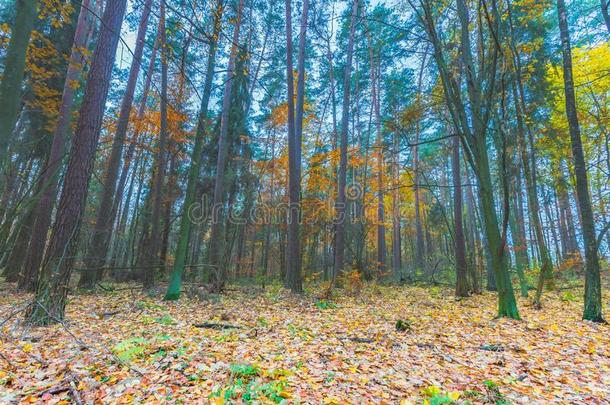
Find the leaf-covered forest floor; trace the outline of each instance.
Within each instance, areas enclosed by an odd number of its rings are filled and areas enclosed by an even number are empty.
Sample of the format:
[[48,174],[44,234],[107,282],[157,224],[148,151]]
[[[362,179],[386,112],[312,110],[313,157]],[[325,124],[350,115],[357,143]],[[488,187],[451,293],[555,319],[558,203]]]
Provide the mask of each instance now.
[[[30,402],[63,403],[199,402],[251,399],[261,402],[316,403],[450,403],[530,403],[535,402],[606,403],[610,397],[610,326],[581,321],[582,293],[577,289],[545,293],[543,310],[535,311],[524,299],[519,300],[523,321],[495,320],[495,297],[491,292],[456,302],[450,289],[435,287],[387,287],[369,284],[356,296],[338,290],[333,301],[318,300],[313,294],[297,297],[275,286],[264,289],[233,288],[222,296],[188,297],[169,303],[142,293],[139,288],[123,285],[115,291],[70,295],[65,324],[42,328],[23,328],[21,312],[0,327],[0,403]],[[0,284],[0,320],[20,309],[30,296],[14,293],[10,285]],[[604,289],[606,309],[610,290]]]

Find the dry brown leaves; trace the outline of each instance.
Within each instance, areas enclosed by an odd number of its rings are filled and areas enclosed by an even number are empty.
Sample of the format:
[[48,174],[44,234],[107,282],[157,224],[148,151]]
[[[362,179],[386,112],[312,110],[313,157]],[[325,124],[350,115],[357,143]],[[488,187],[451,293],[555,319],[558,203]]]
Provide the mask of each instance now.
[[[523,321],[494,320],[495,296],[489,293],[456,302],[450,290],[436,288],[368,286],[358,297],[340,296],[331,302],[319,301],[309,296],[295,297],[280,289],[239,290],[205,300],[187,298],[170,303],[135,292],[123,291],[71,296],[65,325],[81,342],[77,341],[61,324],[45,328],[25,328],[20,322],[22,313],[5,323],[0,331],[0,403],[61,403],[222,402],[248,400],[261,402],[314,403],[447,403],[434,401],[517,403],[547,402],[602,403],[610,396],[610,327],[581,321],[580,292],[547,292],[542,312],[530,308],[525,299],[519,303]],[[11,293],[8,285],[1,285],[0,315],[2,319],[28,300],[28,296]],[[192,325],[207,322],[241,328],[197,328]],[[408,325],[405,331],[396,331],[397,319]]]

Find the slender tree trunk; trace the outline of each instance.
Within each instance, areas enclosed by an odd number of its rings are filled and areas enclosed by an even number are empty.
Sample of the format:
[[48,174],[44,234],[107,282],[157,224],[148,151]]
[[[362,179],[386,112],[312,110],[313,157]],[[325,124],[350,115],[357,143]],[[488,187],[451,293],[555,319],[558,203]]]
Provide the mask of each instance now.
[[467,276],[466,248],[463,229],[462,206],[463,202],[460,169],[460,139],[456,135],[453,139],[452,178],[453,177],[454,194],[453,198],[454,202],[454,249],[456,264],[456,286],[455,295],[458,297],[465,297],[469,295],[469,288]]
[[118,36],[126,8],[126,0],[108,0],[102,19],[102,25],[98,42],[94,55],[76,129],[55,222],[49,245],[42,266],[35,297],[35,302],[27,316],[31,324],[43,325],[63,320],[70,278],[77,246],[79,230],[86,199],[89,179],[92,171],[96,147],[102,123],[103,114],[110,83],[110,79],[119,37]]
[[572,60],[570,38],[567,20],[567,13],[564,0],[557,0],[557,5],[560,34],[562,45],[563,71],[565,96],[566,112],[570,134],[574,172],[576,179],[576,191],[581,214],[581,221],[585,251],[586,270],[585,283],[585,297],[583,319],[598,322],[605,322],[602,312],[602,302],[601,291],[600,268],[593,215],[588,185],[586,166],[582,144],[576,105],[572,67]]
[[16,121],[21,100],[21,89],[25,66],[27,48],[35,22],[38,2],[34,0],[15,0],[16,17],[12,27],[10,40],[4,61],[4,67],[0,89],[0,170],[4,171],[4,166]]
[[[137,175],[137,172],[140,162],[138,158],[133,167],[133,173],[130,180],[125,201],[121,213],[117,222],[115,238],[115,247],[113,250],[114,254],[111,263],[111,267],[120,267],[119,263],[124,251],[126,250],[125,229],[129,215],[130,207]],[[116,272],[113,272],[113,276],[116,280]]]
[[349,109],[350,103],[351,77],[352,63],[356,22],[359,5],[359,0],[353,0],[350,25],[350,30],[343,82],[343,93],[340,146],[340,160],[338,176],[338,181],[337,198],[335,206],[335,243],[333,281],[344,269],[345,252],[346,192],[347,158],[348,140]]
[[567,259],[580,254],[576,239],[574,223],[572,216],[572,209],[570,204],[570,200],[568,192],[568,185],[563,172],[561,161],[555,171],[557,175],[556,185],[556,189],[560,211],[560,217],[565,229],[565,250],[563,253],[564,258]]
[[556,220],[553,218],[552,213],[550,208],[552,204],[551,195],[547,192],[545,195],[545,200],[543,204],[544,208],[545,218],[546,216],[547,227],[550,231],[550,235],[552,239],[555,250],[555,254],[557,259],[556,262],[559,262],[561,259],[561,253],[559,245],[559,241],[556,229],[555,224],[559,222],[559,217],[556,218]]
[[392,192],[392,260],[393,272],[395,280],[399,282],[402,281],[402,269],[401,246],[400,199],[399,191],[400,183],[399,150],[399,145],[398,134],[394,132],[393,139],[392,175],[393,179]]
[[19,289],[30,290],[35,289],[35,283],[42,258],[49,228],[52,220],[52,212],[56,202],[60,171],[64,155],[71,117],[74,98],[75,83],[79,80],[85,58],[83,51],[87,45],[87,40],[92,27],[92,17],[89,10],[89,0],[84,0],[81,6],[74,38],[68,69],[66,75],[59,109],[57,122],[49,155],[40,179],[42,193],[35,209],[35,221],[28,248],[30,253],[27,257],[23,274],[19,282]]
[[[417,272],[422,272],[425,268],[426,247],[425,245],[422,225],[421,202],[421,196],[419,184],[419,173],[420,169],[419,164],[419,150],[420,124],[419,119],[416,123],[415,136],[415,144],[413,148],[413,178],[414,186],[413,188],[414,194],[415,223],[416,229],[415,265],[414,275],[417,276]],[[418,79],[418,92],[416,97],[419,102],[422,84],[423,73],[426,61],[424,55],[420,69]]]
[[[442,46],[437,34],[430,3],[422,0],[423,16],[429,36],[435,49],[434,54],[440,74],[451,117],[468,147],[467,155],[478,179],[479,202],[489,257],[490,271],[494,273],[498,294],[498,316],[519,319],[519,315],[505,255],[505,242],[499,226],[494,199],[494,193],[489,164],[489,158],[487,148],[487,128],[495,97],[495,80],[497,73],[497,64],[500,50],[494,42],[491,53],[487,56],[489,67],[479,72],[473,59],[470,38],[468,9],[465,0],[457,0],[456,4],[461,27],[461,59],[464,64],[466,87],[471,112],[470,119],[460,93],[461,87],[449,71],[445,59]],[[493,20],[489,25],[489,29],[494,31],[491,37],[496,38],[500,37],[500,18],[496,3],[492,0],[491,9]]]
[[546,281],[552,279],[552,271],[553,267],[551,259],[544,237],[540,215],[540,208],[538,202],[538,196],[536,192],[536,178],[535,167],[530,167],[530,162],[534,162],[534,154],[533,145],[529,145],[531,157],[528,155],[524,132],[524,124],[522,121],[522,109],[517,99],[515,100],[517,111],[518,131],[517,129],[518,143],[518,148],[520,153],[528,198],[528,210],[530,215],[530,219],[536,236],[536,240],[541,259],[541,267],[534,300],[534,306],[540,309],[542,290]]
[[525,237],[520,233],[521,229],[519,223],[521,220],[518,209],[518,205],[517,188],[519,184],[519,180],[520,172],[517,164],[513,164],[513,174],[511,177],[511,190],[512,192],[511,199],[509,223],[513,244],[513,249],[515,256],[515,265],[518,277],[519,277],[520,291],[522,297],[528,297],[528,288],[525,276],[525,271],[527,268]]
[[141,125],[143,121],[151,85],[160,37],[160,32],[158,29],[151,54],[148,67],[146,72],[145,81],[140,102],[136,116],[135,128],[131,137],[130,144],[125,154],[122,170],[115,193],[115,197],[113,201],[113,212],[116,213],[121,202],[125,188],[127,177],[137,144],[142,134]]
[[19,228],[16,239],[6,264],[4,273],[7,282],[14,282],[21,279],[19,277],[24,260],[28,255],[28,239],[30,238],[32,226],[34,222],[35,216],[33,211],[29,209],[29,211],[18,225]]
[[309,0],[304,0],[302,10],[299,43],[297,59],[297,83],[296,116],[294,116],[295,112],[293,87],[292,42],[291,0],[286,0],[286,18],[287,64],[286,73],[287,77],[288,103],[289,181],[288,244],[287,249],[288,258],[285,285],[294,292],[302,293],[301,268],[300,213],[301,171],[301,149],[304,108],[304,70],[306,34]]
[[[380,79],[376,68],[371,45],[369,46],[370,62],[371,65],[370,69],[372,104],[374,107],[376,135],[377,157],[377,215],[377,270],[381,273],[385,271],[386,263],[385,223],[384,196],[384,190],[383,175],[384,167],[383,163],[384,157],[382,132],[381,125],[380,102],[379,97]],[[382,62],[378,61],[379,65]]]
[[466,268],[469,270],[470,282],[473,292],[479,294],[482,292],[480,276],[480,261],[479,249],[480,245],[479,236],[477,225],[473,190],[468,173],[467,166],[464,167],[464,175],[465,183],[468,184],[466,191],[466,198],[467,218],[468,228],[470,235],[471,244],[470,248],[472,257],[470,265]]
[[216,175],[212,205],[212,225],[209,246],[209,264],[213,266],[212,277],[212,282],[213,286],[216,291],[221,291],[224,287],[226,280],[226,266],[224,254],[224,250],[223,221],[220,214],[224,211],[224,189],[226,164],[228,156],[229,143],[228,136],[229,122],[228,122],[233,81],[235,74],[235,62],[239,40],[244,0],[239,0],[239,4],[236,13],[236,17],[231,49],[227,69],[227,77],[225,83],[223,96],[217,159],[216,166]]
[[177,175],[176,170],[176,161],[177,157],[175,153],[173,153],[171,158],[168,172],[167,191],[164,203],[163,228],[160,249],[160,263],[164,269],[167,264],[167,255],[169,247],[169,239],[171,228],[172,207],[174,206]]
[[117,126],[102,187],[98,212],[90,243],[86,253],[85,264],[86,271],[79,281],[79,286],[85,288],[92,288],[102,277],[102,270],[105,263],[113,225],[115,217],[113,210],[113,200],[115,196],[116,184],[119,173],[121,158],[137,81],[140,70],[149,16],[151,11],[152,0],[146,0],[144,4],[138,30],[134,52],[125,92],[121,104]]
[[167,96],[168,50],[166,38],[165,11],[165,2],[161,0],[160,16],[161,77],[160,122],[160,130],[154,166],[154,173],[151,184],[150,195],[150,207],[146,218],[138,261],[138,267],[142,268],[142,280],[144,288],[151,288],[155,282],[155,271],[159,263],[159,256],[161,229],[161,213],[163,201],[163,187],[166,171],[167,148],[168,138],[168,114],[167,109],[168,105]]
[[188,173],[186,193],[182,211],[174,264],[167,291],[164,300],[175,300],[179,298],[188,247],[192,219],[189,211],[195,202],[197,183],[201,168],[202,151],[205,140],[209,101],[211,96],[218,43],[222,21],[223,8],[223,0],[218,0],[214,14],[213,30],[208,52],[206,75],[200,109],[191,162]]

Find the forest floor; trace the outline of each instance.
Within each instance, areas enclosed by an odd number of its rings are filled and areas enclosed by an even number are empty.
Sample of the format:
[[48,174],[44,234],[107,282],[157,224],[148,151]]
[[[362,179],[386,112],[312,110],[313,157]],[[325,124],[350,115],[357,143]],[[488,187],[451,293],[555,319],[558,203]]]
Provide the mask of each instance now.
[[[262,289],[233,288],[224,295],[201,300],[193,296],[169,303],[147,295],[134,285],[132,289],[71,295],[64,324],[43,328],[23,328],[21,312],[0,327],[0,403],[130,403],[155,402],[200,403],[247,399],[263,402],[312,403],[533,403],[564,402],[575,403],[607,403],[610,393],[610,326],[581,321],[582,295],[579,289],[545,293],[543,310],[535,311],[524,299],[519,300],[523,321],[495,320],[495,297],[491,292],[456,302],[450,289],[435,287],[386,287],[368,284],[357,296],[339,291],[332,301],[318,300],[313,294],[296,297],[277,287]],[[30,296],[14,293],[11,286],[0,283],[0,322],[20,308]],[[607,309],[610,290],[604,290]],[[399,319],[404,327],[396,330]]]

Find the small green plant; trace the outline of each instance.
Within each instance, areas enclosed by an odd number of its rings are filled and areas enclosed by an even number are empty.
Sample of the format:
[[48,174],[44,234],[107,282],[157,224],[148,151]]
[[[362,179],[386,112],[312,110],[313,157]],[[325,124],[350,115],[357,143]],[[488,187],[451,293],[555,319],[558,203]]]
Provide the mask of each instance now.
[[156,322],[160,324],[168,326],[173,325],[176,323],[170,315],[166,314],[161,317],[156,319]]
[[269,325],[269,324],[268,320],[264,317],[258,317],[257,320],[257,324],[262,327],[268,327]]
[[508,404],[508,400],[505,397],[500,391],[500,385],[492,380],[486,380],[483,384],[485,385],[487,401],[491,403],[499,405],[503,405]]
[[311,340],[314,336],[314,335],[308,328],[304,327],[297,326],[291,323],[286,326],[289,331],[293,336],[297,336],[301,339],[307,341]]
[[257,365],[247,364],[233,364],[228,367],[235,378],[246,378],[248,379],[259,375],[261,370]]
[[424,402],[429,405],[440,405],[451,404],[455,403],[461,396],[460,392],[454,391],[451,392],[447,391],[443,391],[441,387],[435,385],[431,385],[421,390],[421,392],[425,399]]
[[562,294],[561,299],[564,302],[573,302],[577,301],[577,297],[571,292],[567,291]]
[[440,297],[442,294],[443,293],[441,288],[438,286],[434,286],[429,289],[429,293],[431,297]]
[[[268,399],[276,403],[282,402],[287,396],[285,391],[287,384],[285,381],[272,381],[257,387],[257,389],[263,397]],[[257,394],[252,400],[260,396]]]
[[[290,371],[284,370],[279,370],[269,373],[263,373],[259,366],[252,364],[233,364],[229,366],[231,373],[230,383],[226,386],[217,388],[210,394],[209,398],[221,398],[228,403],[232,403],[234,399],[241,399],[243,403],[257,402],[261,402],[265,403],[270,401],[278,404],[290,395],[286,392],[287,383],[282,378]],[[279,377],[281,380],[273,380],[266,383],[260,383],[263,376]]]
[[325,300],[320,300],[315,303],[315,305],[316,307],[321,310],[332,309],[337,308],[337,305],[332,302]]
[[136,306],[138,309],[151,310],[165,310],[165,307],[156,303],[153,301],[148,301],[143,300],[136,302]]
[[396,321],[395,327],[397,331],[402,332],[406,331],[410,331],[412,330],[411,325],[408,321],[404,321],[399,319],[399,320]]
[[147,340],[141,337],[136,337],[138,338],[133,338],[122,341],[115,345],[112,350],[113,352],[121,361],[128,362],[140,357],[144,354],[147,342]]

